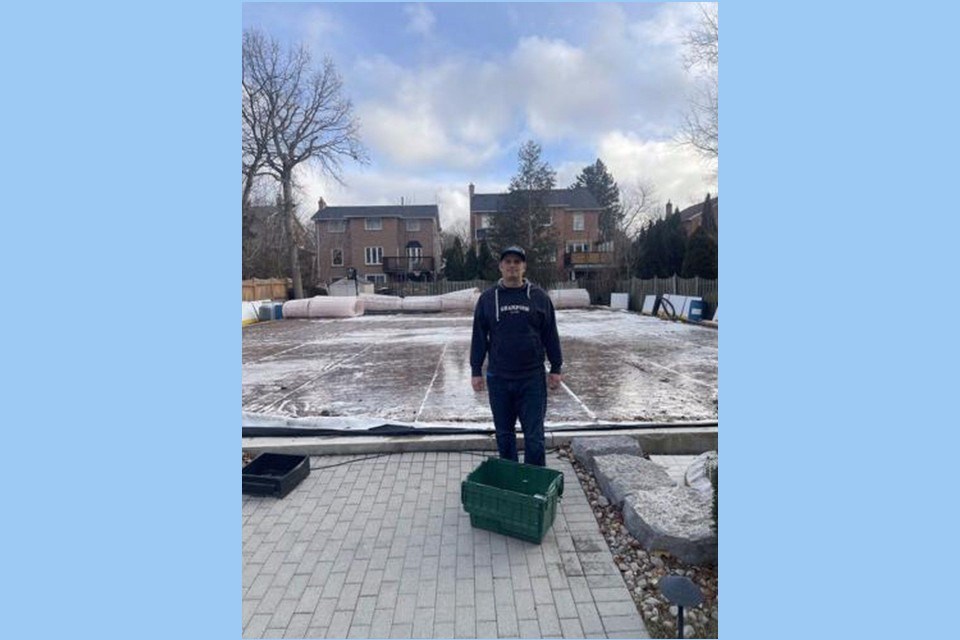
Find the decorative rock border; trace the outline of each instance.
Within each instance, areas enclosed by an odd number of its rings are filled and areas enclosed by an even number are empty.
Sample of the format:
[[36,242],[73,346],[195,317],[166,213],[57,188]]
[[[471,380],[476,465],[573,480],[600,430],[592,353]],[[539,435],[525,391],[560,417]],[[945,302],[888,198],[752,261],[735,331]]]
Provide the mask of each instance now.
[[575,458],[569,445],[560,447],[560,456],[570,459],[617,565],[651,636],[657,638],[676,638],[676,610],[661,594],[658,585],[660,578],[666,575],[681,575],[689,577],[703,591],[704,603],[697,607],[684,610],[685,638],[718,638],[718,571],[716,566],[708,565],[699,566],[685,563],[667,553],[646,551],[625,525],[622,511],[610,503],[602,493],[598,481],[586,467]]

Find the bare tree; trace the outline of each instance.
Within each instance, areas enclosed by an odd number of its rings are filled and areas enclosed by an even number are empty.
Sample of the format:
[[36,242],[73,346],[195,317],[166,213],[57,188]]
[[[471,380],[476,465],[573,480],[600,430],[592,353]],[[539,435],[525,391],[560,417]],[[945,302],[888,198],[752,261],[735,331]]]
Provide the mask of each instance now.
[[[242,89],[242,208],[245,213],[251,204],[251,197],[257,177],[265,174],[261,172],[265,164],[269,131],[268,126],[274,116],[270,111],[270,105],[265,98],[266,87],[263,81],[264,74],[254,74],[255,61],[266,59],[279,60],[278,44],[268,42],[260,32],[251,31],[243,33],[242,56],[243,62]],[[268,51],[272,47],[274,51]]]
[[645,180],[638,180],[623,189],[623,218],[619,227],[620,231],[630,238],[634,238],[644,223],[659,216],[660,203],[656,187],[653,183]]
[[440,234],[441,238],[441,244],[444,249],[451,247],[455,239],[459,238],[463,247],[470,246],[470,236],[468,222],[463,220],[459,220],[452,223]]
[[[366,156],[359,139],[359,123],[353,112],[352,103],[342,95],[342,81],[331,60],[325,59],[319,70],[312,67],[310,51],[303,45],[295,49],[283,50],[276,41],[254,31],[247,31],[244,42],[259,42],[258,46],[244,47],[243,76],[256,91],[257,115],[266,116],[263,164],[281,184],[282,215],[288,238],[296,238],[294,219],[296,204],[294,197],[294,172],[302,163],[316,163],[324,173],[341,183],[343,159],[365,162]],[[295,297],[303,298],[303,287],[297,242],[290,242],[289,256]]]
[[687,34],[683,41],[685,47],[684,64],[688,70],[698,74],[699,81],[684,118],[681,136],[683,142],[692,146],[707,160],[718,160],[719,152],[718,111],[718,80],[719,46],[718,7],[716,3],[699,4],[700,17],[697,27]]
[[697,27],[685,36],[683,42],[686,48],[684,56],[684,64],[687,69],[699,66],[718,68],[719,53],[718,3],[707,3],[698,5],[700,17]]
[[636,259],[636,239],[643,225],[659,216],[660,205],[655,184],[645,180],[636,180],[633,184],[626,186],[622,192],[622,207],[623,215],[615,231],[614,254],[615,262],[620,268],[621,273],[628,274]]

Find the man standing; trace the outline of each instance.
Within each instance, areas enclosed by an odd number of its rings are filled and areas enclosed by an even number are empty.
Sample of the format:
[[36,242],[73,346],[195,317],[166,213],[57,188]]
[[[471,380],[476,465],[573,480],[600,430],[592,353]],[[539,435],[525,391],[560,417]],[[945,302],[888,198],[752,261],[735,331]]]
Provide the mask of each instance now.
[[[525,279],[526,259],[524,250],[516,245],[503,250],[500,255],[499,269],[502,276],[497,285],[482,294],[475,308],[471,349],[472,388],[478,393],[485,387],[482,371],[485,355],[490,354],[486,378],[500,456],[518,462],[515,425],[519,416],[524,436],[524,463],[545,466],[544,428],[543,424],[546,410],[546,388],[557,389],[562,381],[561,371],[562,357],[553,303],[545,292]],[[545,354],[551,364],[549,375],[544,372]]]

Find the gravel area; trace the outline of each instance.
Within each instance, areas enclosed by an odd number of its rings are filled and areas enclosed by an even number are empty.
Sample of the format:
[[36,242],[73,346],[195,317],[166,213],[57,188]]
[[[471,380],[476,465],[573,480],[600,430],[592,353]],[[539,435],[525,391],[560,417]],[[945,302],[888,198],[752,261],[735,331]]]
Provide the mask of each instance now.
[[575,460],[569,447],[561,447],[559,454],[571,462],[586,493],[598,523],[637,607],[652,638],[677,638],[677,609],[668,602],[660,592],[658,585],[660,578],[666,575],[681,575],[689,577],[703,592],[705,602],[697,607],[684,610],[684,635],[688,638],[718,638],[718,567],[686,565],[669,554],[657,552],[648,553],[624,526],[622,512],[604,497],[593,474]]

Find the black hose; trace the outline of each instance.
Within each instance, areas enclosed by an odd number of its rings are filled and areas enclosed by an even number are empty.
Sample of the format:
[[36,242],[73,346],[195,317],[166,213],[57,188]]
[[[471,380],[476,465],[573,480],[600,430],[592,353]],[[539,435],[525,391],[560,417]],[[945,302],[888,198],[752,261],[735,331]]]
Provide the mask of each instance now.
[[670,300],[662,297],[660,303],[661,309],[665,303],[669,307],[669,311],[666,312],[670,315],[670,319],[676,321],[677,317],[675,307]]
[[[392,452],[368,456],[363,457],[332,464],[315,467],[311,466],[309,470],[315,471],[337,467],[362,461],[374,459],[390,455],[397,455],[405,452]],[[492,457],[489,453],[479,453],[471,451],[462,451],[456,453],[481,457],[485,458]],[[545,453],[556,453],[561,447],[553,447],[545,450]]]
[[[494,431],[489,428],[416,427],[389,423],[368,429],[338,429],[322,427],[296,427],[282,426],[278,427],[242,426],[242,438],[270,437],[310,437],[331,436],[352,437],[378,435],[385,436],[485,435],[494,436]],[[695,422],[633,422],[558,426],[546,428],[546,433],[561,433],[567,431],[609,431],[627,429],[646,429],[708,427],[718,427],[718,421],[697,421]]]

